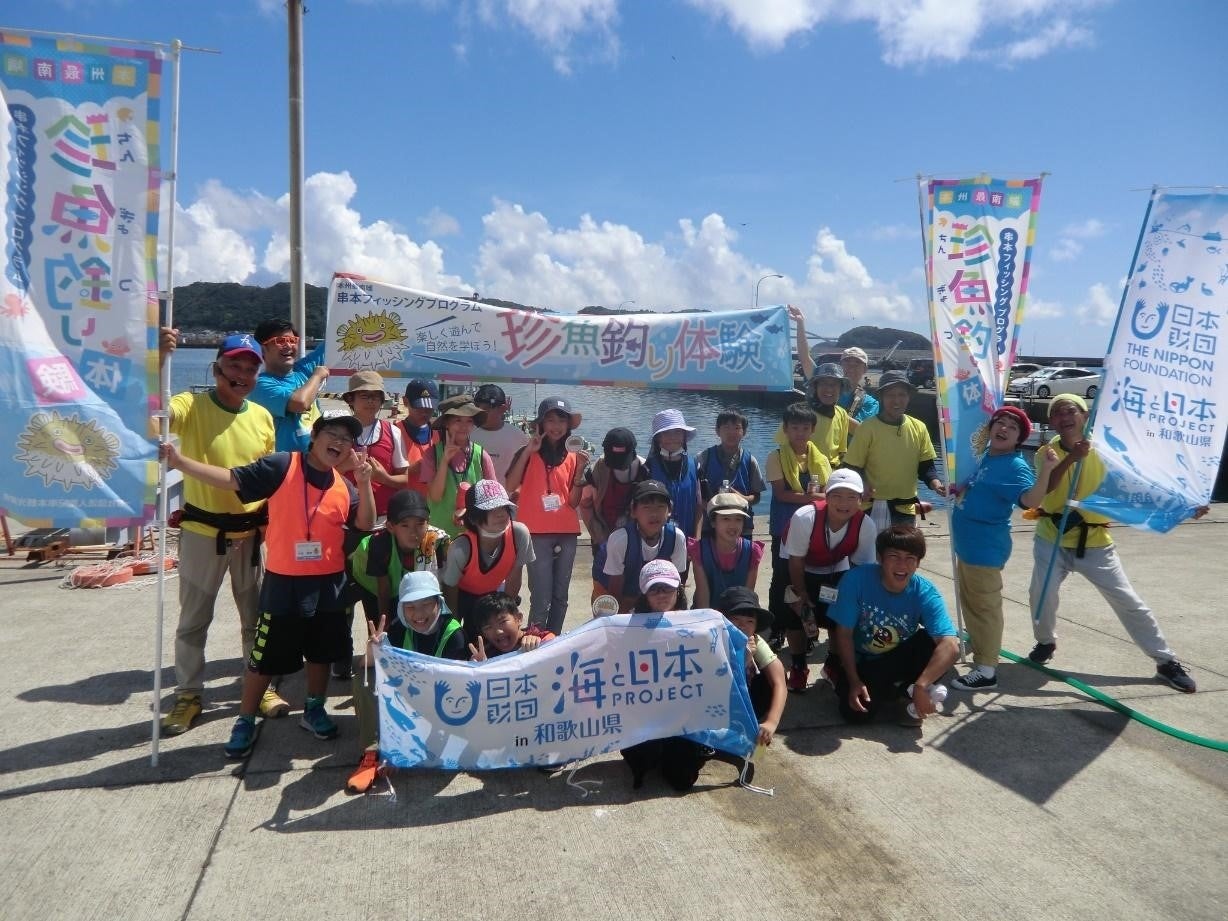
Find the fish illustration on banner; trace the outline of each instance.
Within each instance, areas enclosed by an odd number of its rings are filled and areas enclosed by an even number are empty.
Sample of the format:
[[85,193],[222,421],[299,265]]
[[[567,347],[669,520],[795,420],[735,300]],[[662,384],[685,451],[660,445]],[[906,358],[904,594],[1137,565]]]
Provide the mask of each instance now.
[[790,391],[793,381],[787,310],[782,305],[726,312],[601,316],[548,314],[505,308],[398,286],[355,275],[337,273],[329,288],[325,364],[342,374],[370,368],[390,377],[547,383],[574,383],[701,390]]
[[0,32],[0,214],[6,241],[0,290],[0,378],[6,439],[0,453],[0,510],[31,525],[125,524],[151,518],[157,475],[156,452],[146,434],[157,377],[156,331],[157,293],[155,265],[158,207],[158,114],[162,59],[155,51],[108,47]]
[[980,177],[966,180],[929,180],[921,185],[927,204],[923,217],[927,276],[935,369],[949,483],[962,487],[975,472],[980,447],[977,436],[994,410],[1004,405],[1006,384],[1015,356],[1027,291],[1030,261],[1041,194],[1041,179],[1003,180]]
[[1078,504],[1124,523],[1156,532],[1168,531],[1210,501],[1225,444],[1224,406],[1228,400],[1228,370],[1220,365],[1228,350],[1220,346],[1228,307],[1228,191],[1175,195],[1155,190],[1149,203],[1105,362],[1104,386],[1092,422],[1094,442],[1107,470],[1102,482]]
[[745,674],[746,636],[715,610],[694,610],[663,614],[599,617],[527,653],[512,653],[482,662],[454,662],[382,645],[375,656],[380,719],[379,753],[394,766],[467,770],[552,765],[609,753],[649,739],[679,736],[746,758],[755,747],[759,727],[752,710]]

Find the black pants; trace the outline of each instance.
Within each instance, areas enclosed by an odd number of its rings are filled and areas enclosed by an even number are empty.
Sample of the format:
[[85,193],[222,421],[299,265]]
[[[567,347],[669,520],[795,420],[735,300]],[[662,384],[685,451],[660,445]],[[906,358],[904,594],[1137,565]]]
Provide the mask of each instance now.
[[919,629],[915,634],[892,651],[858,663],[857,668],[861,680],[867,687],[871,699],[864,713],[853,710],[849,704],[849,681],[842,668],[837,669],[836,693],[841,716],[848,723],[865,723],[873,719],[883,704],[899,699],[927,666],[935,649],[934,641],[923,629]]
[[633,788],[641,788],[646,773],[654,767],[659,767],[663,777],[672,788],[680,792],[690,790],[697,781],[699,772],[706,760],[704,748],[691,740],[681,737],[651,740],[622,749],[620,753],[632,771],[633,777]]

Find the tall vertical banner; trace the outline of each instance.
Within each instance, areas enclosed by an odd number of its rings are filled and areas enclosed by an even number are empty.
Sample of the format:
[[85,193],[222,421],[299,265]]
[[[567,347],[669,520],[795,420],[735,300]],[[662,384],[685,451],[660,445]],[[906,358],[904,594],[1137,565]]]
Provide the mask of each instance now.
[[1168,531],[1210,500],[1225,443],[1224,409],[1228,396],[1228,347],[1220,346],[1220,337],[1228,334],[1228,191],[1175,196],[1157,190],[1149,203],[1105,363],[1103,395],[1095,406],[1094,442],[1107,470],[1095,492],[1078,503],[1124,523],[1156,532]]
[[0,408],[4,436],[0,441],[0,511],[33,525],[124,524],[152,517],[157,475],[156,451],[146,437],[151,405],[157,394],[157,291],[155,266],[158,210],[158,114],[162,59],[156,52],[0,32],[0,220],[4,225],[3,279],[0,283]]
[[1010,368],[1014,360],[1027,290],[1030,260],[1041,193],[1041,179],[1004,181],[980,177],[966,180],[930,180],[922,186],[928,204],[923,217],[931,325],[935,370],[949,484],[963,485],[975,472],[977,457],[976,435],[996,408],[1002,407]]

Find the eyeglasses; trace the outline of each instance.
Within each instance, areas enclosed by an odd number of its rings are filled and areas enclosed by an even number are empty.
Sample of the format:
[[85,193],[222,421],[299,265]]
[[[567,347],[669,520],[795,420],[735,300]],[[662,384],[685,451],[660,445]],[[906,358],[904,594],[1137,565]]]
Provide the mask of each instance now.
[[269,338],[261,344],[266,347],[271,346],[279,348],[286,347],[296,347],[299,342],[299,337],[291,334],[286,334]]
[[322,429],[321,434],[326,435],[334,441],[339,443],[352,445],[356,443],[356,439],[347,432],[342,432],[337,430],[327,429]]

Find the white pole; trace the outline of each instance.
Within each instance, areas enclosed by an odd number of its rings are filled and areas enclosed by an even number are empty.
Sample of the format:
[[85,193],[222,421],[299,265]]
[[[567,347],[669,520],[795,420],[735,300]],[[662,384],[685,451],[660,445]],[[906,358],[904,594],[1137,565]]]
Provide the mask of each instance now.
[[[160,711],[164,609],[166,592],[165,562],[167,557],[168,503],[168,467],[164,458],[159,465],[159,498],[157,516],[159,531],[157,552],[158,566],[156,606],[151,739],[151,766],[158,766],[160,734]],[[173,69],[171,85],[172,111],[170,138],[170,171],[162,173],[170,203],[167,225],[167,262],[164,295],[166,304],[165,325],[173,328],[174,272],[174,234],[177,199],[177,164],[178,158],[180,67],[182,44],[177,38],[172,44],[171,56]],[[160,368],[160,444],[169,441],[169,406],[171,395],[171,359],[169,355]]]
[[[932,279],[930,269],[930,257],[929,228],[926,216],[928,198],[924,177],[918,174],[916,178],[918,190],[919,216],[921,226],[926,285],[926,304],[930,314],[932,342],[937,340],[936,317],[931,303],[932,291]],[[964,640],[964,627],[960,602],[958,569],[952,538],[949,540],[956,615],[960,649],[960,661],[965,661],[967,652]],[[935,379],[935,396],[939,430],[939,449],[943,464],[943,473],[949,498],[951,484],[946,447],[945,429],[942,412],[944,405],[941,395],[942,389]],[[933,355],[936,375],[941,362],[941,357],[936,348]],[[948,497],[948,527],[950,532],[951,501]]]
[[304,228],[302,206],[302,198],[304,179],[303,75],[302,68],[302,20],[303,10],[301,0],[288,0],[289,88],[289,155],[290,159],[289,208],[289,225],[291,321],[299,335],[299,356],[305,354],[306,335],[305,290],[303,275],[303,246]]

